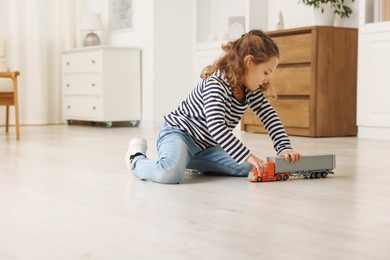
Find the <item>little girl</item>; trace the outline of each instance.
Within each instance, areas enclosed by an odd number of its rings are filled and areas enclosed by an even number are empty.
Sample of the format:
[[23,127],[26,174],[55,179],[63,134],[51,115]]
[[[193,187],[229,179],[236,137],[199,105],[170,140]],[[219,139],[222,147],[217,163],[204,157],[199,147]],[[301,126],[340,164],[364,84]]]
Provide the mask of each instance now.
[[266,162],[252,154],[250,150],[237,138],[233,135],[232,131],[239,122],[243,114],[249,105],[261,120],[273,142],[277,154],[294,163],[300,159],[300,154],[292,149],[289,139],[279,118],[265,96],[269,88],[268,76],[277,68],[279,56],[279,49],[273,40],[261,30],[252,30],[235,41],[229,42],[223,46],[224,55],[212,65],[208,66],[202,71],[200,83],[196,86],[185,100],[173,111],[165,116],[165,121],[159,134],[157,143],[158,159],[152,160],[146,157],[147,142],[143,139],[131,139],[125,158],[126,165],[137,177],[143,180],[147,179],[158,183],[175,184],[180,182],[184,176],[186,169],[194,169],[203,172],[211,172],[234,176],[247,176],[250,171],[255,168],[260,171],[266,171]]

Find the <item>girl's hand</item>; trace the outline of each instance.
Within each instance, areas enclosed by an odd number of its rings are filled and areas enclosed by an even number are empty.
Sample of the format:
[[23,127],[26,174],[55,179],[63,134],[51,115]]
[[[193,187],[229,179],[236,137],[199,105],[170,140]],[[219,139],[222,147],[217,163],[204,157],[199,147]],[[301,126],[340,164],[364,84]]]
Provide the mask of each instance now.
[[290,150],[288,151],[284,151],[278,155],[284,157],[285,161],[288,162],[290,161],[291,164],[294,164],[301,159],[301,154],[295,151]]
[[252,165],[260,172],[266,172],[267,170],[267,163],[261,159],[259,158],[258,158],[252,154],[246,159],[246,162]]

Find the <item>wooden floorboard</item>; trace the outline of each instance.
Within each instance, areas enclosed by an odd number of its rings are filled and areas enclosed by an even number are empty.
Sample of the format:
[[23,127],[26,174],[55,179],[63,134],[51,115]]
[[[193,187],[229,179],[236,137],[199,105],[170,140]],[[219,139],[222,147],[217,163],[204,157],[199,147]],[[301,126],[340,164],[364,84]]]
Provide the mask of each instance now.
[[[148,157],[156,157],[155,145],[158,129],[77,125],[57,125],[53,126],[22,126],[21,131],[21,140],[16,142],[13,127],[8,134],[0,128],[0,259],[352,259],[390,259],[390,176],[389,172],[390,150],[390,141],[361,139],[355,137],[337,138],[315,138],[291,137],[295,149],[304,154],[323,153],[335,153],[337,165],[335,174],[325,179],[291,179],[285,182],[251,183],[244,178],[209,176],[188,173],[181,185],[163,185],[139,180],[127,171],[123,159],[130,137],[145,137],[148,141]],[[274,155],[272,144],[266,135],[246,133],[234,131],[257,156],[264,157]]]

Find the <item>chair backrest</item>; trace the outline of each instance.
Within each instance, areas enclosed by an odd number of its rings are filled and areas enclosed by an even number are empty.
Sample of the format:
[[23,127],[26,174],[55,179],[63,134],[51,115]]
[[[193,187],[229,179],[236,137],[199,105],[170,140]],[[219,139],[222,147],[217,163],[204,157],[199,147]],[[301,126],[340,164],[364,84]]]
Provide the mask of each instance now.
[[9,71],[5,72],[0,72],[0,105],[4,105],[8,106],[11,105],[15,105],[18,97],[17,80],[18,75],[19,77],[19,71]]
[[12,79],[6,78],[0,78],[0,92],[13,92],[14,90],[13,82]]

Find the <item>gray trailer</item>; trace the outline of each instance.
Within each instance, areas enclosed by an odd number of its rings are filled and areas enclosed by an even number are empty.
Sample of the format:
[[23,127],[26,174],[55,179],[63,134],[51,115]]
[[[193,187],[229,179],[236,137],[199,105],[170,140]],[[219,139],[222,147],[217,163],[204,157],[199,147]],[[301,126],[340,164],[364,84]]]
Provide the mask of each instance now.
[[275,166],[275,173],[287,173],[291,176],[301,176],[309,178],[325,178],[329,174],[334,174],[333,170],[335,167],[335,155],[329,154],[322,154],[318,155],[303,155],[301,159],[293,165],[285,161],[284,157],[267,157],[267,161],[274,162]]

